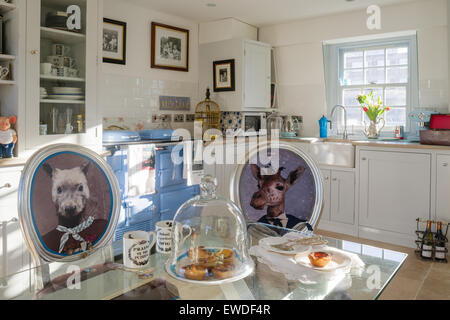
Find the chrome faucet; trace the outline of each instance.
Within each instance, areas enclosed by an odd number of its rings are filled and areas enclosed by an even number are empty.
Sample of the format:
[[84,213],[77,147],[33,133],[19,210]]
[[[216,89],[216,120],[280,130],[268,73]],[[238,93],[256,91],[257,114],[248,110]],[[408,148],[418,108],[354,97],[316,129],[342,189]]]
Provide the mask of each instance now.
[[[344,113],[344,128],[343,139],[346,140],[348,139],[347,124],[347,111],[345,107],[341,105],[338,105],[334,106],[331,112],[331,119],[333,119],[334,114],[336,110],[337,109],[341,107]],[[332,121],[330,121],[330,129],[332,129]]]

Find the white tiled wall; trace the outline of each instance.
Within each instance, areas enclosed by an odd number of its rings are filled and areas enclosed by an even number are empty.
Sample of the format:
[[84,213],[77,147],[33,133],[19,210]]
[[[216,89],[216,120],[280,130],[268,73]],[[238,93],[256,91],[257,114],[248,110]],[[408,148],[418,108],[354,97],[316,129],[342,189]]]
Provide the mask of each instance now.
[[[109,0],[103,2],[103,11],[104,17],[121,21],[127,22],[127,58],[126,65],[103,63],[99,77],[99,89],[100,117],[104,118],[105,127],[112,124],[125,125],[131,129],[142,128],[153,128],[159,126],[151,122],[152,114],[171,114],[194,113],[198,98],[198,23],[179,17],[152,10],[145,6],[135,5],[126,0]],[[183,72],[150,68],[150,46],[151,36],[150,32],[151,22],[157,22],[183,28],[189,30],[189,72]],[[162,95],[191,98],[191,110],[187,112],[168,112],[159,110],[159,98]],[[192,129],[193,123],[171,123],[174,129],[180,127]]]
[[[103,74],[100,85],[100,97],[99,102],[101,106],[103,120],[105,128],[111,125],[127,126],[131,130],[157,128],[158,124],[152,123],[152,114],[190,114],[195,112],[195,107],[199,101],[197,95],[198,82],[187,82],[171,80],[157,80],[149,77],[112,74]],[[191,111],[159,111],[159,95],[171,96],[190,97],[191,101]],[[176,123],[172,122],[171,124],[174,129],[181,127],[183,128],[192,129],[193,123]]]

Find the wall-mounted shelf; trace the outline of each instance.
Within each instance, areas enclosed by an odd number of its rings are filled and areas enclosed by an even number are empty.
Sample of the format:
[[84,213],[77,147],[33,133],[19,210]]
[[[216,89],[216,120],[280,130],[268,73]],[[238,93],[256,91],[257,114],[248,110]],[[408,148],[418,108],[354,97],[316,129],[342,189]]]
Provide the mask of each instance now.
[[41,27],[41,37],[45,39],[49,39],[64,44],[73,44],[85,42],[86,38],[87,37],[83,34],[67,31],[50,28],[45,27]]
[[1,1],[0,4],[0,14],[4,14],[15,9],[16,9],[16,5],[9,3]]
[[42,75],[39,77],[43,80],[54,81],[71,82],[85,82],[85,79],[83,78],[64,77],[50,76]]
[[41,103],[56,104],[85,104],[85,101],[83,100],[66,100],[58,99],[60,100],[54,99],[41,99],[40,101]]
[[0,62],[10,61],[14,61],[16,58],[15,56],[11,55],[4,54],[0,54]]
[[11,80],[0,80],[0,85],[15,85],[16,83],[15,81]]

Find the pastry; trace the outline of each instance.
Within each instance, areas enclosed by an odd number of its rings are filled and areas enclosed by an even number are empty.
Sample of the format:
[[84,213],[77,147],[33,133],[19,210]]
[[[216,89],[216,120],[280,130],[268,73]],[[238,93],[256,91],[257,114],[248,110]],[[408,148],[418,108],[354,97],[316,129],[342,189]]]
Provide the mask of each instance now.
[[206,277],[208,272],[207,268],[197,265],[190,265],[183,267],[185,277],[188,279],[201,281],[199,280],[205,280]]
[[199,262],[206,262],[211,255],[210,251],[206,249],[202,246],[198,247],[197,247],[188,250],[188,256],[190,260],[196,263]]
[[218,261],[223,263],[224,264],[231,264],[234,262],[235,254],[233,250],[227,249],[222,249],[215,252],[214,255],[217,259]]
[[235,267],[234,264],[220,264],[216,266],[211,270],[211,271],[213,275],[216,279],[226,279],[230,278],[234,275],[235,271]]
[[325,252],[311,252],[308,256],[309,259],[312,265],[318,267],[322,268],[329,264],[329,263],[331,260],[331,255]]

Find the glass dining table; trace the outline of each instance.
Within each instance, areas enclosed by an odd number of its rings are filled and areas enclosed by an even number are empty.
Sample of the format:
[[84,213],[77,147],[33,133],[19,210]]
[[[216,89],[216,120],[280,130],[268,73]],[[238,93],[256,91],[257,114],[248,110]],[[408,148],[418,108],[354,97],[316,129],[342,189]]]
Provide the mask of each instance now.
[[[138,270],[125,269],[122,264],[122,242],[116,242],[102,249],[79,263],[64,264],[55,262],[26,270],[0,279],[0,300],[130,300],[161,300],[179,299],[184,300],[363,300],[377,299],[395,276],[407,258],[407,254],[354,242],[323,237],[327,242],[327,246],[350,254],[363,264],[358,273],[350,272],[312,283],[286,277],[283,273],[276,271],[262,259],[252,255],[255,265],[255,270],[250,276],[232,283],[210,286],[187,283],[173,278],[166,273],[164,266],[169,256],[155,252],[150,258],[149,264]],[[257,246],[261,239],[269,237],[280,237],[290,233],[300,233],[296,231],[258,223],[248,224],[249,247]],[[51,284],[44,289],[38,290],[44,273],[51,274]]]

